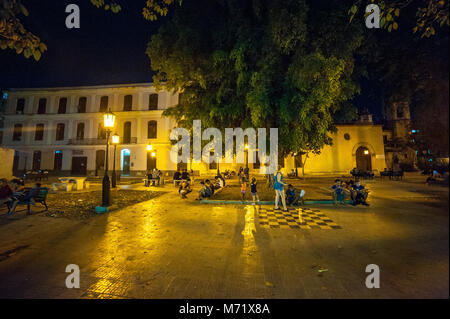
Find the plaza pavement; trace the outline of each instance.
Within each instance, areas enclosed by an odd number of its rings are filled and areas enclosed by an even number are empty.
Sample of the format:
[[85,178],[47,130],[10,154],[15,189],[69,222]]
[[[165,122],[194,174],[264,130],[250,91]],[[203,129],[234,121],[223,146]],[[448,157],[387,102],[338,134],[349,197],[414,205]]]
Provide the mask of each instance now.
[[[341,227],[334,229],[272,228],[262,224],[259,208],[248,205],[206,205],[194,200],[195,192],[186,200],[180,199],[172,185],[159,189],[165,193],[155,199],[85,221],[49,218],[38,214],[0,226],[0,298],[448,298],[449,282],[448,187],[425,186],[421,176],[404,181],[374,181],[369,184],[371,190],[370,207],[334,206],[326,205],[310,207]],[[81,272],[81,289],[65,288],[65,269],[68,264],[78,264]],[[380,289],[368,289],[365,285],[365,269],[368,264],[377,264],[380,268]],[[327,188],[332,178],[311,180],[310,184]],[[145,189],[140,186],[132,186],[136,189]]]

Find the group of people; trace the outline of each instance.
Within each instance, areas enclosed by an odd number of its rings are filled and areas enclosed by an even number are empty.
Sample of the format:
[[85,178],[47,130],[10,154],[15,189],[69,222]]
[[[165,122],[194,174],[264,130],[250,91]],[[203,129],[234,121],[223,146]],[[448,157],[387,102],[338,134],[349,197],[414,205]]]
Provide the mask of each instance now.
[[[269,184],[273,187],[275,194],[275,209],[280,209],[280,204],[286,212],[287,206],[304,205],[305,190],[301,189],[297,190],[292,184],[288,184],[284,181],[284,177],[280,166],[278,170],[269,178],[273,181]],[[333,199],[336,204],[345,202],[346,197],[350,197],[354,206],[359,205],[370,206],[367,202],[368,194],[368,190],[361,184],[359,180],[354,181],[352,180],[346,182],[336,179],[335,184],[331,186],[331,191]],[[238,173],[240,184],[240,193],[242,203],[245,199],[249,189],[252,197],[252,205],[260,204],[260,199],[258,195],[258,186],[256,178],[253,177],[249,183],[248,172],[241,168]],[[219,174],[214,181],[208,179],[200,182],[200,188],[197,200],[209,198],[219,189],[225,187],[225,179]],[[179,188],[178,192],[183,199],[187,198],[186,194],[192,193],[190,174],[185,170],[181,173],[177,171],[174,175],[174,183],[179,181]]]
[[155,168],[151,171],[148,171],[147,174],[147,181],[146,186],[158,186],[162,184],[163,183],[162,180],[164,177],[161,171]]
[[201,186],[197,200],[201,200],[202,199],[211,197],[216,191],[224,187],[225,187],[225,180],[220,174],[216,176],[214,182],[212,182],[208,179],[205,180],[200,182]]
[[[304,190],[297,191],[292,184],[286,185],[284,181],[282,173],[280,169],[274,174],[274,180],[273,187],[275,191],[275,209],[279,209],[280,200],[285,211],[287,211],[286,205],[292,206],[295,205],[304,204],[304,200],[303,198],[305,194]],[[252,198],[252,204],[255,205],[260,203],[260,201],[257,190],[257,183],[256,178],[252,178],[250,185],[250,190]],[[247,190],[247,182],[244,176],[241,179],[241,200],[244,201]],[[284,190],[284,186],[288,186],[286,192]]]
[[8,208],[7,216],[15,212],[15,210],[19,202],[24,201],[29,201],[38,194],[41,187],[41,183],[37,183],[30,189],[25,189],[23,180],[18,179],[14,179],[9,182],[3,177],[0,181],[0,204],[2,205],[6,204]]
[[361,204],[365,206],[370,206],[367,202],[368,192],[366,188],[361,184],[359,180],[354,181],[352,180],[344,182],[339,179],[335,179],[335,184],[331,188],[331,190],[334,202],[336,204],[340,203],[343,204],[346,196],[350,196],[353,205],[355,206]]

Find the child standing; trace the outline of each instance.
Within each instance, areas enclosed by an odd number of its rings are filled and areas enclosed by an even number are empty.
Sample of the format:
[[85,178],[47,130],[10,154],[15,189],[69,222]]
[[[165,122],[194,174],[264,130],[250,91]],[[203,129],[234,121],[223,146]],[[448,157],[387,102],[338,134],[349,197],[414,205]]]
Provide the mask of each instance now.
[[242,177],[241,180],[241,189],[242,203],[245,199],[245,195],[247,187],[247,185],[246,181],[244,177]]
[[259,197],[257,193],[257,185],[256,178],[252,178],[251,185],[251,192],[253,201],[253,205],[255,205],[255,201],[256,199],[259,205],[259,201],[260,203]]

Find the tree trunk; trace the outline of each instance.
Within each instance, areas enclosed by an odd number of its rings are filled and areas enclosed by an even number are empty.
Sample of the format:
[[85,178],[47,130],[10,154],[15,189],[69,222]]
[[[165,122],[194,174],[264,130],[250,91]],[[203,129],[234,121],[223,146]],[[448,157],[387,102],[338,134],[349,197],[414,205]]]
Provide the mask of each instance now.
[[309,153],[306,153],[305,158],[302,164],[302,176],[305,177],[305,172],[304,170],[306,162],[309,156]]

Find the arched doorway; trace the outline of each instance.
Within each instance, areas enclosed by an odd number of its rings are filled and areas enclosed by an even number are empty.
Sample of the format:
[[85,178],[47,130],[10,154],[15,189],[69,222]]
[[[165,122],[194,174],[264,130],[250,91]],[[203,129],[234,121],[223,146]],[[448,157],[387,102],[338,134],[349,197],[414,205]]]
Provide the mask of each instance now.
[[356,166],[358,170],[363,171],[370,171],[372,170],[371,159],[371,155],[369,149],[365,147],[362,146],[357,149],[356,154]]
[[127,149],[123,149],[121,152],[121,165],[122,175],[126,176],[130,175],[131,152]]

